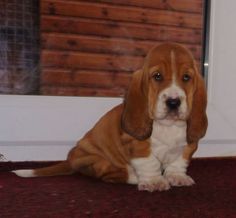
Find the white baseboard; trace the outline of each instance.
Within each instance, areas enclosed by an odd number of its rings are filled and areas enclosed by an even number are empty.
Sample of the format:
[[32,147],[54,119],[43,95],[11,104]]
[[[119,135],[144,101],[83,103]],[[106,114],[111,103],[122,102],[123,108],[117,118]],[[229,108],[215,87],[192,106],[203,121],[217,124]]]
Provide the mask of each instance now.
[[[75,145],[75,142],[54,142],[26,142],[22,143],[12,142],[5,142],[1,143],[0,149],[0,153],[5,157],[1,161],[47,161],[62,160],[66,159],[68,151]],[[203,141],[199,146],[197,151],[193,157],[217,157],[236,156],[236,147],[234,143],[230,143],[220,144],[218,143],[212,144]]]
[[205,141],[203,140],[200,144],[198,149],[194,155],[194,157],[230,157],[235,156],[236,158],[236,142],[234,141],[209,141]]
[[0,146],[0,152],[2,161],[53,161],[62,160],[66,159],[68,151],[74,146],[70,145],[62,145],[64,144],[56,145],[42,145],[39,144],[35,145],[22,145],[4,146]]

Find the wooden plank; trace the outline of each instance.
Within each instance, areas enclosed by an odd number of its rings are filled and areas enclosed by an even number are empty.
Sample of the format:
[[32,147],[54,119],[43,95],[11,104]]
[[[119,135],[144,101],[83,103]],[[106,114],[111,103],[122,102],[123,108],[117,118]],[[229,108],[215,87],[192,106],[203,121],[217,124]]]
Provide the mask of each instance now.
[[86,1],[87,2],[97,2],[108,3],[113,5],[117,5],[134,6],[145,8],[151,8],[176,11],[190,12],[195,13],[202,13],[203,4],[203,0],[148,0],[150,1],[144,0],[96,0],[73,0],[76,2]]
[[78,87],[73,87],[63,86],[65,87],[57,86],[42,86],[40,89],[40,94],[43,95],[65,96],[97,96],[104,97],[102,96],[111,97],[121,97],[125,95],[126,89],[124,88],[118,88],[106,89],[98,88]]
[[[71,34],[49,33],[42,33],[41,38],[41,46],[43,49],[62,50],[73,51],[77,51],[91,53],[117,54],[141,56],[145,56],[152,47],[162,42],[154,41],[133,40],[125,39],[113,38],[88,36]],[[195,58],[199,60],[201,56],[202,50],[201,46],[192,44],[182,44],[191,50]]]
[[41,13],[45,14],[58,15],[78,17],[85,18],[89,18],[102,19],[116,21],[122,21],[138,23],[157,24],[165,25],[186,27],[193,28],[202,28],[202,14],[184,13],[182,12],[168,11],[153,9],[146,9],[134,7],[121,6],[117,5],[113,6],[113,5],[97,3],[77,2],[66,1],[50,0],[44,0],[41,4]]
[[115,55],[95,54],[75,52],[64,52],[44,50],[41,53],[41,62],[43,68],[48,67],[68,68],[71,69],[79,69],[102,70],[125,71],[134,71],[138,69],[142,66],[143,62],[143,57],[121,56]]
[[137,24],[103,21],[79,18],[69,18],[65,17],[55,16],[42,15],[41,20],[41,30],[44,32],[58,32],[79,34],[86,35],[100,36],[113,37],[133,39],[152,40],[163,41],[172,41],[193,44],[200,44],[202,37],[202,33],[201,29],[188,29],[175,27],[161,26],[162,25]]
[[[111,55],[99,54],[95,54],[75,52],[63,52],[55,51],[43,50],[41,54],[41,60],[42,68],[59,68],[75,70],[78,69],[95,70],[99,71],[128,72],[133,72],[141,68],[143,64],[144,58],[140,57],[126,56]],[[199,61],[196,62],[200,65]]]
[[78,35],[74,34],[46,33],[42,33],[41,38],[41,46],[43,49],[62,50],[67,50],[85,52],[111,54],[136,55],[134,56],[145,56],[150,48],[157,43],[149,41],[133,40],[118,38],[98,37],[94,36]]
[[130,81],[131,75],[133,74],[129,74],[124,72],[100,71],[90,70],[73,70],[57,69],[53,68],[55,69],[43,69],[41,73],[41,85],[46,86],[54,85],[71,86],[77,86],[99,88],[97,87],[104,88],[123,87],[127,87]]

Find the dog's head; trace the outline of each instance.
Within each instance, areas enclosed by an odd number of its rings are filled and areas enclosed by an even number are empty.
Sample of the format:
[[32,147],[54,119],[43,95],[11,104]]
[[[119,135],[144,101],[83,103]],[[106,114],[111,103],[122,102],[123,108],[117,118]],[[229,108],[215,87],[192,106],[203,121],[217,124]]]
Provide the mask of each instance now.
[[134,73],[132,79],[131,83],[124,101],[124,110],[122,116],[122,126],[125,131],[134,137],[140,140],[143,140],[151,136],[152,130],[152,126],[153,120],[158,120],[161,122],[168,122],[180,120],[187,121],[187,137],[188,143],[197,142],[200,138],[204,136],[207,127],[206,106],[206,92],[203,79],[197,69],[196,64],[192,55],[191,52],[181,45],[173,43],[164,43],[151,49],[146,58],[142,69]]

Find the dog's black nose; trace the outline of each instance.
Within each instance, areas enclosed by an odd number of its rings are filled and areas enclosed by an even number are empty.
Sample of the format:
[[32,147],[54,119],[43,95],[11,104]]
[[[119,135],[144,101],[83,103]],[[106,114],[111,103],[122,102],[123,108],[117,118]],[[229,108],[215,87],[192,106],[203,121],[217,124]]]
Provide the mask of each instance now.
[[174,110],[178,109],[179,105],[180,107],[181,101],[179,98],[169,98],[166,100],[166,104],[167,106],[170,110]]

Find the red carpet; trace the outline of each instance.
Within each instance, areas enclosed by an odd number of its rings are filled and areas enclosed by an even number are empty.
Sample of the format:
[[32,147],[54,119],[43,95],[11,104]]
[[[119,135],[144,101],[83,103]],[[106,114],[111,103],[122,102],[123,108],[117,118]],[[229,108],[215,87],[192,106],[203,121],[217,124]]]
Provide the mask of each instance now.
[[0,172],[0,196],[1,200],[0,207],[0,218],[11,217],[49,218],[53,217],[57,218],[92,217],[105,218],[110,217],[133,218],[169,217],[190,218],[236,218],[236,158],[229,158],[227,159],[199,159],[193,161],[189,169],[189,173],[195,180],[197,184],[192,187],[172,188],[170,191],[149,193],[147,192],[139,192],[135,186],[123,184],[110,184],[80,175],[66,176],[46,178],[36,178],[26,179],[20,178],[6,171],[11,170],[24,167],[24,168],[44,166],[50,163],[1,163]]

